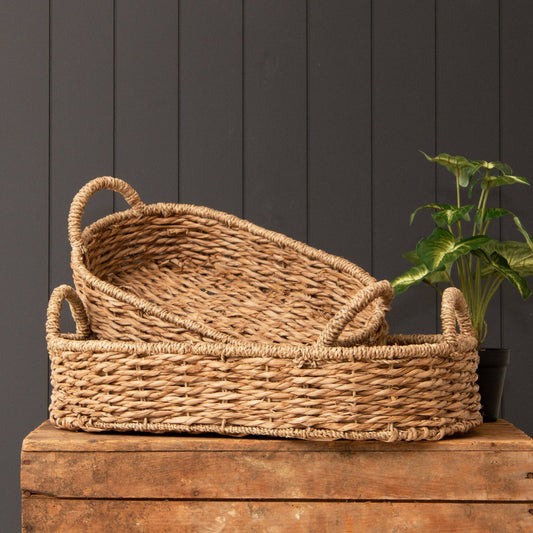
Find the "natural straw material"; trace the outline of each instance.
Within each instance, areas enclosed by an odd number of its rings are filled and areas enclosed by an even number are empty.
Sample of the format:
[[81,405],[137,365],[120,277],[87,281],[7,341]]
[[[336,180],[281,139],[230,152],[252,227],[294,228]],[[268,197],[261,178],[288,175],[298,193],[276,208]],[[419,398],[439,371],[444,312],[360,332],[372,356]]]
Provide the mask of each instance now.
[[[214,432],[232,435],[262,435],[308,439],[320,439],[435,440],[454,433],[467,431],[481,423],[476,371],[478,362],[475,339],[464,299],[459,289],[449,288],[444,293],[442,307],[443,335],[389,336],[383,346],[325,347],[250,342],[230,343],[204,342],[159,343],[105,341],[92,338],[81,302],[73,288],[62,286],[53,291],[48,308],[47,332],[53,390],[50,409],[50,421],[59,427],[68,429],[158,432]],[[77,334],[61,334],[59,322],[63,299],[69,302],[77,323]],[[461,332],[456,332],[456,320]]]
[[[212,341],[224,343],[259,342],[299,346],[346,346],[380,343],[387,333],[385,315],[394,293],[388,281],[378,282],[359,267],[342,258],[336,257],[228,214],[207,208],[181,204],[143,204],[138,195],[125,181],[104,176],[91,181],[80,190],[72,202],[69,218],[69,235],[72,248],[72,268],[76,286],[87,309],[92,331],[107,340],[132,341]],[[110,189],[123,195],[132,208],[99,220],[81,232],[81,221],[84,209],[91,196],[102,189]]]

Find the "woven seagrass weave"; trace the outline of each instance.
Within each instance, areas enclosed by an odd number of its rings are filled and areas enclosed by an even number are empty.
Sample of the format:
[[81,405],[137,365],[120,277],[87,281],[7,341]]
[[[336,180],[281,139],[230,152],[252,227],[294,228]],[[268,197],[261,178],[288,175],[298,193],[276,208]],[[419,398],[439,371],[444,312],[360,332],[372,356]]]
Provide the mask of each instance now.
[[[481,423],[478,388],[476,384],[478,357],[475,338],[464,298],[459,290],[450,287],[444,293],[442,307],[443,335],[388,336],[381,346],[324,347],[240,341],[236,343],[201,342],[155,343],[100,340],[91,333],[83,304],[72,287],[61,286],[52,293],[48,309],[47,336],[53,389],[50,408],[50,421],[58,427],[74,430],[99,431],[109,430],[153,432],[214,432],[231,435],[262,435],[308,439],[436,440],[454,433],[467,431]],[[78,327],[76,334],[61,334],[59,321],[62,303],[67,298]]]
[[[126,182],[106,176],[91,181],[80,190],[72,202],[69,218],[69,235],[72,248],[71,262],[75,284],[87,309],[92,331],[105,339],[127,341],[176,341],[197,340],[227,342],[251,341],[297,345],[344,346],[379,343],[387,333],[386,313],[394,293],[388,281],[378,282],[361,268],[346,260],[313,248],[281,234],[266,230],[234,216],[207,208],[181,204],[143,204],[138,195]],[[108,189],[122,193],[133,208],[102,218],[81,232],[81,219],[88,200],[96,191]]]

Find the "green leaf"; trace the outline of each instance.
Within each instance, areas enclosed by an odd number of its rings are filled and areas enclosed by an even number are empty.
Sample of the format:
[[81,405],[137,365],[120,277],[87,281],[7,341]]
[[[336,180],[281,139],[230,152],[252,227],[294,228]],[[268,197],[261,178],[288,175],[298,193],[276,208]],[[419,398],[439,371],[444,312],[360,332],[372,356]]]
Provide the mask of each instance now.
[[449,204],[443,204],[431,203],[423,206],[419,207],[414,211],[412,213],[410,217],[410,223],[411,225],[417,213],[422,210],[429,209],[434,209],[438,211],[451,208],[455,207]]
[[500,274],[513,284],[519,292],[524,300],[528,298],[531,294],[531,291],[528,286],[526,281],[517,271],[512,268],[506,258],[494,250],[489,256],[484,250],[479,250],[474,253],[479,256],[492,267],[492,269]]
[[475,221],[476,224],[480,224],[485,222],[489,220],[495,219],[512,213],[507,210],[499,208],[487,208],[483,211],[479,210],[476,212]]
[[[452,265],[448,264],[445,270],[441,271],[433,272],[428,272],[426,276],[424,277],[424,281],[427,281],[429,285],[434,286],[439,283],[451,283],[451,269]],[[403,257],[415,265],[419,265],[421,261],[420,257],[417,255],[416,250],[413,250],[404,254],[403,253]]]
[[425,156],[428,161],[437,163],[443,166],[458,178],[459,184],[462,187],[467,187],[470,181],[470,179],[479,169],[481,165],[479,161],[471,161],[462,156],[454,156],[444,153],[438,155],[434,157],[429,156],[423,152],[420,152]]
[[416,265],[420,263],[420,259],[417,254],[415,249],[410,251],[403,254],[401,255],[410,262]]
[[421,260],[430,271],[437,270],[441,264],[445,255],[455,247],[455,238],[452,233],[445,229],[441,228],[436,228],[430,236],[419,241],[417,245],[416,251]]
[[485,189],[488,187],[501,186],[503,185],[516,184],[518,183],[526,185],[530,185],[527,179],[523,177],[516,176],[505,174],[506,175],[494,176],[489,176],[482,178],[482,188]]
[[511,174],[512,172],[512,168],[507,164],[498,161],[494,162],[480,161],[478,162],[481,163],[481,167],[486,168],[489,170],[491,170],[495,168],[500,171],[504,174]]
[[431,203],[417,208],[410,216],[410,223],[411,225],[417,213],[422,210],[429,209],[433,209],[437,212],[431,214],[436,223],[441,226],[450,225],[460,220],[470,220],[468,214],[474,206],[472,205],[463,206],[459,208],[450,204],[445,204]]
[[428,283],[431,286],[435,287],[438,283],[443,283],[452,284],[451,271],[452,263],[448,263],[444,270],[429,273],[425,276],[424,281]]
[[[533,276],[533,251],[524,243],[513,241],[500,241],[492,240],[481,248],[479,251],[484,253],[488,257],[495,252],[505,258],[511,269],[517,272],[520,276],[525,277]],[[482,275],[485,277],[494,274],[496,270],[488,258],[483,257],[487,264],[482,268]]]
[[436,228],[428,238],[420,240],[417,246],[416,251],[422,262],[431,272],[435,271],[444,270],[447,264],[455,262],[461,256],[466,255],[489,241],[488,237],[482,235],[471,237],[457,242],[452,233],[443,228]]
[[519,231],[524,237],[528,246],[532,251],[533,249],[533,242],[530,236],[521,223],[517,216],[511,213],[510,212],[511,216],[512,214],[513,220]]
[[519,219],[515,214],[508,210],[500,208],[488,208],[483,212],[479,210],[476,214],[475,220],[476,224],[479,224],[493,219],[500,218],[507,215],[511,216],[518,230],[524,237],[528,246],[533,250],[533,241],[528,233],[522,225],[521,221]]
[[469,187],[468,192],[468,197],[469,199],[473,197],[472,196],[473,188],[474,188],[476,184],[480,182],[482,178],[480,177],[477,178],[472,180]]
[[469,213],[474,207],[473,205],[466,205],[461,207],[451,206],[447,206],[443,209],[431,215],[437,225],[441,227],[450,226],[456,222],[460,220],[470,220]]
[[395,294],[400,294],[406,291],[410,287],[414,285],[419,284],[425,277],[428,273],[428,268],[423,264],[419,264],[414,266],[393,280],[391,283],[395,291]]

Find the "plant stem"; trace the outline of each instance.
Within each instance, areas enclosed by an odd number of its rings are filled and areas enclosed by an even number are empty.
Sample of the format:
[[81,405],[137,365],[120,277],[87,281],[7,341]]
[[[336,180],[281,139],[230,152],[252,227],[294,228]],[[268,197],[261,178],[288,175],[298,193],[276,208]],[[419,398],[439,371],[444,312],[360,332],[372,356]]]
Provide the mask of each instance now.
[[[459,175],[458,170],[455,175],[456,177],[456,190],[457,204],[457,208],[461,208],[460,192]],[[462,240],[462,227],[460,219],[458,222],[457,220],[458,235],[461,240]]]
[[[482,324],[484,323],[484,314],[481,310],[482,292],[481,265],[481,262],[479,258],[476,258],[475,282],[476,292],[475,298],[476,304],[476,312],[480,314],[480,319],[481,323],[480,327],[482,328]],[[480,336],[482,336],[482,331],[479,331]]]
[[480,343],[484,341],[486,334],[483,334],[483,326],[486,313],[490,302],[496,293],[504,279],[504,276],[497,275],[491,280],[487,280],[480,300],[480,304],[475,317],[472,315],[473,323],[475,320],[475,327],[478,334]]
[[[483,218],[480,218],[479,227],[474,218],[473,232],[473,236],[478,235],[476,234],[481,233]],[[476,219],[477,217],[477,213],[482,213],[483,197],[484,196],[483,191],[480,195],[480,196],[476,210]]]
[[[490,185],[487,185],[487,189],[484,192],[483,204],[482,207],[481,224],[483,223],[485,216],[486,207],[489,193],[490,189]],[[488,222],[487,221],[487,225],[485,228],[485,233],[488,226]]]

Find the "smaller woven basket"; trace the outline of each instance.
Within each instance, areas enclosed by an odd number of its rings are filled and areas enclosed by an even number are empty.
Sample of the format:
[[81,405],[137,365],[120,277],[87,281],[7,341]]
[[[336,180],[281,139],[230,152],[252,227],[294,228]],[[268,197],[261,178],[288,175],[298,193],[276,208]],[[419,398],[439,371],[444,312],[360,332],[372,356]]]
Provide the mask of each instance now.
[[[102,338],[120,341],[211,341],[227,343],[260,342],[298,345],[339,346],[380,343],[388,331],[385,316],[394,292],[387,281],[379,282],[357,265],[231,215],[208,208],[181,204],[144,204],[134,189],[121,179],[102,177],[89,182],[74,196],[69,215],[69,236],[72,248],[71,262],[75,284],[87,310],[92,331]],[[132,208],[103,218],[81,231],[82,214],[91,196],[104,188],[121,193]]]
[[[99,431],[109,430],[153,432],[214,432],[231,435],[262,435],[319,440],[345,439],[394,441],[401,440],[434,440],[459,432],[465,432],[481,423],[479,396],[476,383],[478,358],[476,342],[465,301],[459,289],[449,288],[444,292],[442,307],[443,335],[388,336],[385,345],[323,348],[283,344],[194,342],[168,343],[122,342],[96,339],[91,333],[83,304],[72,287],[61,286],[52,293],[48,308],[47,335],[53,389],[50,408],[50,421],[58,427],[74,430]],[[67,299],[78,327],[76,334],[61,334],[59,324],[62,302]]]

